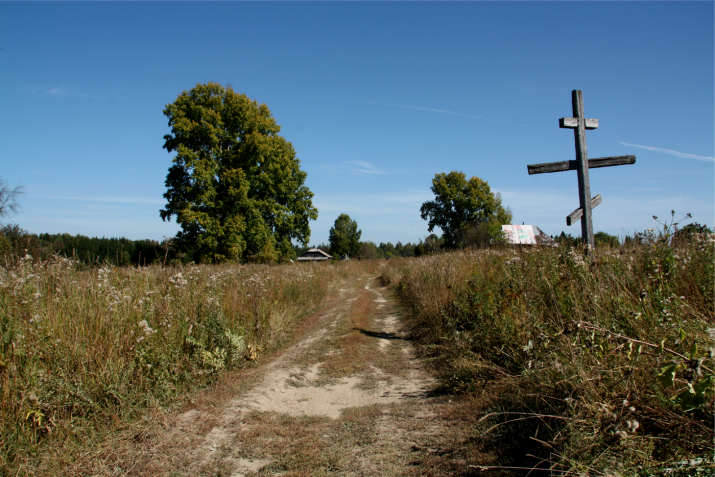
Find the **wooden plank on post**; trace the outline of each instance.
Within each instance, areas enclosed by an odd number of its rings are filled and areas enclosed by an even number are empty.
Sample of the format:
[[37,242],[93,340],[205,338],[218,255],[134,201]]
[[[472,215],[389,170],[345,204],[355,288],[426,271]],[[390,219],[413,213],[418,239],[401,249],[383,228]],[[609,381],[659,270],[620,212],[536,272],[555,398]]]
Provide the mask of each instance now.
[[[559,128],[569,128],[573,129],[578,127],[578,118],[559,118]],[[585,118],[585,128],[590,130],[598,128],[598,119]]]
[[[583,213],[583,209],[579,208],[574,211],[566,217],[567,226],[570,226],[582,217]],[[591,207],[592,209],[597,206],[602,202],[602,197],[600,193],[591,199]]]
[[[529,175],[564,171],[571,170],[577,170],[577,160],[559,162],[535,164],[527,166]],[[596,168],[613,166],[634,164],[636,161],[635,155],[628,155],[624,156],[618,156],[590,159],[588,160],[589,168]]]
[[635,155],[627,155],[625,156],[618,156],[599,158],[589,159],[589,168],[610,167],[608,166],[626,165],[635,164],[636,160]]
[[560,118],[559,121],[559,127],[562,128],[577,128],[578,126],[578,118]]
[[545,173],[557,172],[571,170],[576,170],[576,161],[564,161],[560,162],[548,163],[535,164],[527,166],[529,175]]

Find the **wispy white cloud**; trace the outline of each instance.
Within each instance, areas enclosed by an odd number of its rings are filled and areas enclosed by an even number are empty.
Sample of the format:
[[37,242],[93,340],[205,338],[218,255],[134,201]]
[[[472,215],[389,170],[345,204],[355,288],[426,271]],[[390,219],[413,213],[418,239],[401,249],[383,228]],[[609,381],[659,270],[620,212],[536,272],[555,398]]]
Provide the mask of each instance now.
[[698,160],[703,161],[711,162],[715,161],[715,157],[702,156],[691,154],[684,153],[673,150],[655,147],[632,144],[621,142],[619,143],[624,145],[657,152],[673,155],[679,157]]
[[67,88],[67,87],[62,86],[60,87],[55,87],[45,91],[45,94],[50,96],[57,97],[65,97],[74,96],[85,97],[95,99],[104,99],[107,97],[104,95],[97,95],[89,94]]
[[29,87],[25,90],[26,94],[43,97],[58,98],[78,97],[89,98],[97,100],[110,98],[119,99],[114,96],[106,94],[92,94],[75,87],[68,87],[63,85],[55,86],[50,86],[45,85],[41,86],[33,86]]
[[346,161],[345,163],[350,165],[351,171],[353,174],[360,175],[386,174],[387,172],[368,162],[355,160],[356,161]]
[[40,198],[65,200],[91,202],[99,202],[122,203],[153,204],[165,204],[165,201],[161,199],[142,197],[91,197],[73,196],[51,195],[41,195],[33,194],[30,196]]
[[530,127],[527,125],[521,124],[499,119],[490,118],[478,115],[475,115],[464,113],[448,110],[405,105],[392,103],[356,100],[363,103],[381,105],[390,106],[409,109],[423,111],[462,116],[474,119],[480,119],[489,121],[498,122],[525,127]]
[[608,189],[613,190],[627,192],[659,192],[668,190],[667,187],[643,186],[643,187],[634,186],[626,188],[616,187],[607,187]]
[[341,98],[307,95],[302,95],[307,97],[319,99],[326,99],[340,101],[347,101],[386,106],[396,107],[421,111],[432,112],[461,116],[475,119],[488,120],[486,121],[498,122],[525,127],[530,127],[527,125],[508,121],[500,119],[491,118],[482,116],[458,112],[449,110],[416,106],[398,104],[394,103],[363,100],[345,99]]

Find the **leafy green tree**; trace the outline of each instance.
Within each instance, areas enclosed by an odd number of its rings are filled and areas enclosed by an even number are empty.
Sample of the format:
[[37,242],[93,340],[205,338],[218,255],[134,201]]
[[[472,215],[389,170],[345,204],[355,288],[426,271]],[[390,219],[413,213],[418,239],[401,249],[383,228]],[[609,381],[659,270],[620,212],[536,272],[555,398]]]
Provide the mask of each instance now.
[[433,180],[431,189],[435,196],[435,200],[423,203],[420,210],[422,219],[428,221],[428,231],[432,232],[436,226],[443,230],[444,247],[453,248],[462,245],[459,231],[466,227],[479,230],[492,237],[498,237],[501,232],[501,225],[510,223],[512,218],[511,210],[502,206],[501,196],[492,192],[487,182],[477,177],[473,177],[468,180],[463,172],[453,171],[448,174],[442,173],[436,174]]
[[408,243],[404,245],[401,252],[400,253],[402,257],[413,257],[415,254],[415,246],[408,242]]
[[360,256],[368,258],[376,258],[379,256],[378,249],[374,242],[369,241],[367,242],[361,242],[361,247]]
[[580,237],[574,237],[570,234],[566,234],[563,230],[560,235],[554,239],[556,243],[567,245],[571,247],[577,247],[583,243]]
[[598,231],[594,236],[595,241],[597,246],[620,247],[620,241],[618,237],[607,233],[602,231]]
[[396,253],[395,246],[390,242],[386,243],[380,243],[378,248],[380,249],[382,258],[386,258],[388,259],[394,257]]
[[425,241],[420,240],[418,244],[414,250],[414,255],[418,257],[424,255],[432,255],[440,251],[444,246],[444,239],[437,236],[436,234],[432,233],[423,240]]
[[173,103],[167,105],[164,113],[169,119],[171,134],[166,135],[164,147],[169,152],[177,151],[166,179],[167,191],[164,195],[168,205],[160,212],[162,219],[169,221],[173,215],[182,229],[177,236],[180,247],[194,249],[201,260],[220,261],[243,258],[264,262],[289,259],[295,255],[291,240],[306,244],[310,236],[309,220],[316,220],[319,212],[312,204],[313,193],[304,185],[306,176],[291,144],[278,134],[280,129],[267,107],[228,87],[209,82],[182,92]]
[[329,236],[330,252],[334,257],[339,258],[345,256],[357,256],[361,250],[361,245],[360,240],[361,232],[357,227],[357,223],[346,214],[341,214],[336,220],[333,227],[329,230]]
[[686,242],[690,240],[695,236],[701,234],[703,235],[712,233],[711,229],[707,227],[707,225],[694,222],[686,225],[680,229],[675,231],[672,238],[673,242],[671,243]]

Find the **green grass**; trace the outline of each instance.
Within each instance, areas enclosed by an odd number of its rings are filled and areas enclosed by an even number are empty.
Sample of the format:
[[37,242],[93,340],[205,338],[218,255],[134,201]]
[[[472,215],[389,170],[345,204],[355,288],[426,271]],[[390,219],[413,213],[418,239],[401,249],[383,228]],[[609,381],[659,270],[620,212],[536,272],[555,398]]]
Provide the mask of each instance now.
[[[499,454],[499,466],[549,469],[558,475],[655,475],[668,467],[683,476],[712,472],[713,372],[714,235],[697,234],[673,244],[664,237],[651,234],[640,243],[620,248],[604,248],[586,256],[582,250],[567,248],[511,248],[465,251],[410,260],[391,260],[384,271],[383,281],[393,286],[402,301],[413,333],[420,343],[423,356],[431,360],[440,374],[443,392],[459,394],[475,402],[475,411],[483,416],[466,445]],[[685,468],[677,462],[703,458],[699,464]]]

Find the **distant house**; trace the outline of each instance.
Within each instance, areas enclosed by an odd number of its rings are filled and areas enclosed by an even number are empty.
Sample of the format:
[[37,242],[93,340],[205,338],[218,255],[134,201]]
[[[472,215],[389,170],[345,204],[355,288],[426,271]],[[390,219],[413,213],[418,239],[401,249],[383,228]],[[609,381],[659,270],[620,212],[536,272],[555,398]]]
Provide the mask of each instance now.
[[537,226],[527,225],[502,225],[502,231],[506,239],[507,243],[511,244],[532,245],[556,245],[553,239],[542,231]]
[[314,249],[310,249],[299,257],[298,256],[297,261],[301,262],[310,261],[318,261],[331,260],[332,256],[321,250],[316,248],[312,248]]

